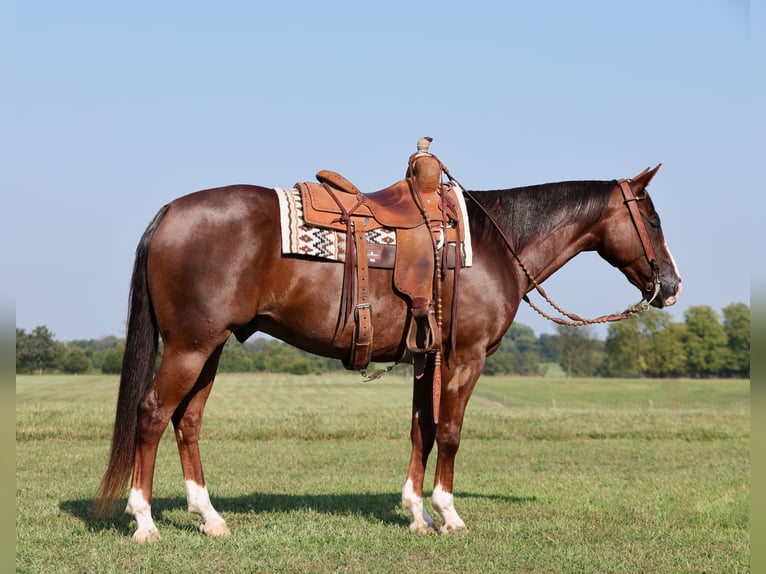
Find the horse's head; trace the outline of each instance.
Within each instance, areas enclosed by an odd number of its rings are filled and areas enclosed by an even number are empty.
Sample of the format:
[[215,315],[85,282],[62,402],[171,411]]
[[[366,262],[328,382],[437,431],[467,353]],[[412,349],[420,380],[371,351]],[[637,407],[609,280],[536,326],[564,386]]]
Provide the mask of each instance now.
[[673,257],[667,245],[661,228],[660,219],[648,194],[646,188],[661,165],[651,169],[647,169],[631,180],[620,180],[613,191],[598,251],[603,258],[623,272],[630,282],[641,290],[644,299],[657,308],[673,305],[677,301],[682,289],[682,282]]

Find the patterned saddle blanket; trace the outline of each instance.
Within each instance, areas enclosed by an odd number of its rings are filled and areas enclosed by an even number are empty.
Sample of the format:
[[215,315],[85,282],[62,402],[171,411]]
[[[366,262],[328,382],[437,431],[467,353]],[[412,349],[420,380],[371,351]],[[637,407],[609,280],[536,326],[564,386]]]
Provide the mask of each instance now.
[[[280,213],[281,243],[283,254],[298,255],[331,261],[346,262],[346,239],[345,232],[311,225],[304,219],[302,192],[296,187],[292,188],[274,188],[279,201]],[[368,263],[370,267],[390,269],[394,267],[397,240],[395,228],[378,227],[365,233],[368,250]],[[468,267],[472,266],[472,252],[470,234],[464,202],[460,210],[463,215],[462,229],[464,230],[464,239],[460,243],[461,267]],[[447,242],[449,267],[454,266],[454,254],[456,242]],[[457,189],[458,202],[463,202],[462,193]],[[440,247],[443,247],[443,231]]]

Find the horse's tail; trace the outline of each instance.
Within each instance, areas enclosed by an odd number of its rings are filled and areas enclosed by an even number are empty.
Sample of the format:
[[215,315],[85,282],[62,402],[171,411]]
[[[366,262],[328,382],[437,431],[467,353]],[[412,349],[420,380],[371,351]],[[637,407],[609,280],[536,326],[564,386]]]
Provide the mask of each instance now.
[[152,383],[158,346],[158,329],[148,284],[147,258],[151,239],[168,208],[167,204],[157,214],[147,228],[138,244],[131,282],[126,343],[123,357],[115,420],[108,466],[96,496],[93,512],[95,516],[105,517],[112,513],[117,499],[122,496],[127,486],[134,460],[139,403],[150,389]]

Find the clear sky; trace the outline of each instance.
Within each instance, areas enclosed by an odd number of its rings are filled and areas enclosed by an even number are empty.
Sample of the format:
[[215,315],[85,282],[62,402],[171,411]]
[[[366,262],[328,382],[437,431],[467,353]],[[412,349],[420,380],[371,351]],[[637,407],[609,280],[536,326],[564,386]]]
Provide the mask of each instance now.
[[[157,209],[174,198],[199,189],[237,183],[284,186],[312,178],[320,168],[340,171],[364,190],[378,189],[402,177],[418,136],[433,136],[432,150],[467,188],[490,189],[574,179],[609,179],[634,176],[646,167],[664,164],[649,187],[684,282],[684,294],[671,313],[679,322],[690,305],[710,305],[718,311],[732,302],[750,302],[750,277],[761,250],[750,242],[762,235],[764,141],[764,10],[743,0],[580,1],[302,2],[87,2],[72,0],[65,2],[11,1],[2,10],[2,132],[0,156],[7,256],[1,294],[5,306],[15,297],[16,326],[29,330],[44,324],[62,341],[124,335],[129,281],[136,242]],[[596,254],[580,256],[544,284],[548,293],[564,307],[585,317],[615,312],[640,299],[638,291]],[[555,330],[525,306],[516,318],[539,333]]]

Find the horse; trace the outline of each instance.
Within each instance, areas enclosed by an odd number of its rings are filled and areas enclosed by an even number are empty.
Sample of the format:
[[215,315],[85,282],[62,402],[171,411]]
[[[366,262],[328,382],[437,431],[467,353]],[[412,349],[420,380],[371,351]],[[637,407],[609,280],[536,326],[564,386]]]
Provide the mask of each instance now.
[[[130,484],[126,509],[136,520],[135,541],[145,541],[160,537],[151,512],[153,477],[159,440],[172,420],[182,466],[189,511],[201,515],[200,531],[213,536],[229,535],[228,525],[212,504],[203,473],[198,443],[205,404],[210,395],[223,345],[232,334],[241,342],[259,331],[311,353],[340,360],[347,358],[353,337],[351,321],[336,333],[343,273],[343,264],[281,254],[278,199],[273,188],[250,185],[236,185],[195,192],[176,199],[160,209],[138,242],[131,281],[126,340],[109,461],[93,504],[96,515],[109,515]],[[453,534],[468,530],[454,506],[453,487],[454,469],[466,407],[488,357],[497,350],[525,296],[579,252],[595,251],[640,290],[644,304],[659,308],[676,303],[683,283],[663,235],[659,217],[646,189],[660,165],[628,180],[572,181],[501,190],[465,191],[474,263],[460,271],[455,313],[456,329],[451,330],[454,277],[449,272],[443,279],[445,308],[442,338],[455,337],[445,362],[426,361],[425,379],[413,383],[411,427],[411,454],[401,502],[412,515],[409,530]],[[392,288],[392,270],[369,269],[369,298],[374,307],[372,360],[378,363],[397,362],[403,355],[409,307]],[[427,461],[435,444],[437,453],[431,503],[442,522],[439,527],[424,506],[423,486]],[[430,415],[434,400],[430,383],[437,367],[441,375],[441,396],[437,421]],[[154,371],[160,336],[164,345],[161,363]]]

